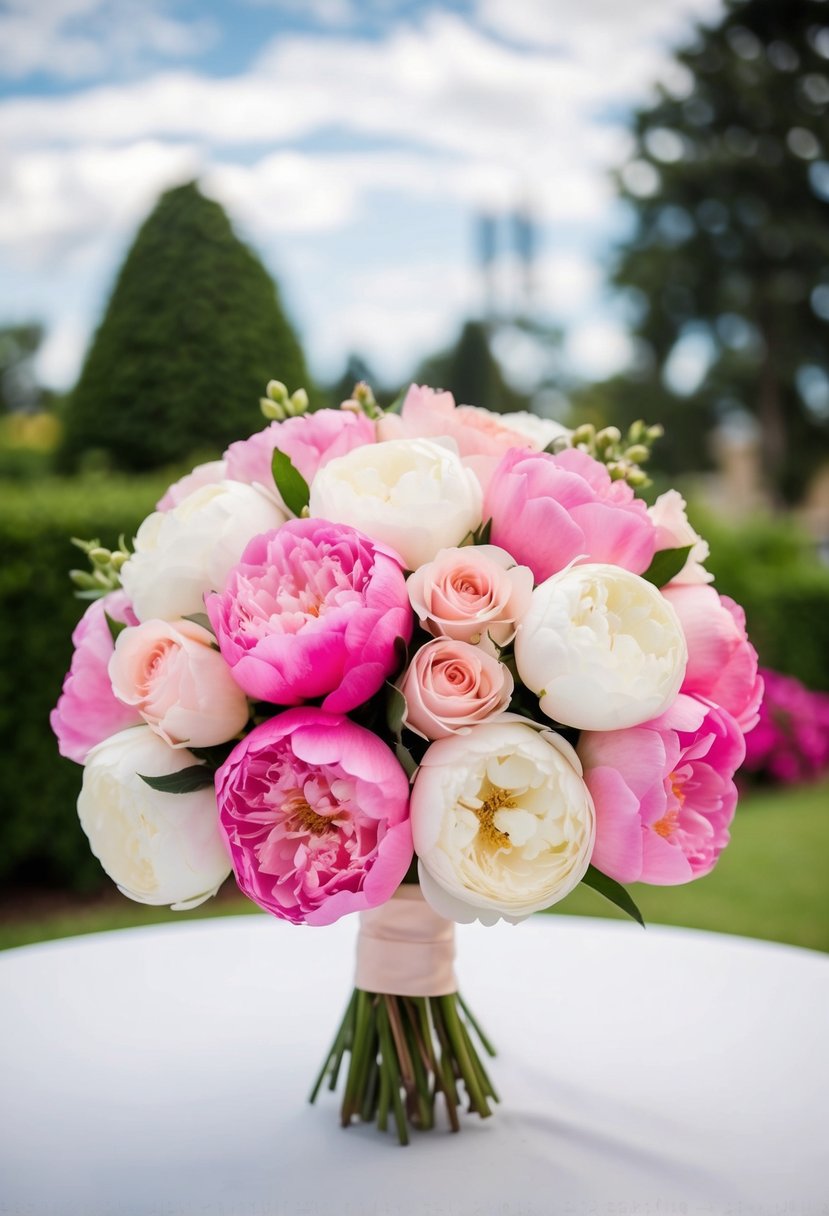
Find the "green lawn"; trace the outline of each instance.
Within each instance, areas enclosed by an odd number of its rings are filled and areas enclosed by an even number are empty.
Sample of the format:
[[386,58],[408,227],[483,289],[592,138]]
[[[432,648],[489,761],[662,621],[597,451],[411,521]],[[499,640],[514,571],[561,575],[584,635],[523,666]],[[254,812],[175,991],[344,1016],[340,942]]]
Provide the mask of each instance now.
[[[712,876],[682,888],[633,887],[632,892],[648,922],[675,924],[763,938],[829,951],[829,781],[817,786],[756,794],[746,798],[739,808],[732,834],[732,842]],[[4,925],[0,926],[0,945],[2,949],[59,937],[181,919],[185,917],[261,913],[228,884],[219,897],[187,915],[130,903],[111,890],[93,900],[62,901],[59,909],[45,900],[40,908],[24,901],[19,909],[7,908]],[[616,910],[590,889],[581,888],[555,909],[569,915],[618,916]]]

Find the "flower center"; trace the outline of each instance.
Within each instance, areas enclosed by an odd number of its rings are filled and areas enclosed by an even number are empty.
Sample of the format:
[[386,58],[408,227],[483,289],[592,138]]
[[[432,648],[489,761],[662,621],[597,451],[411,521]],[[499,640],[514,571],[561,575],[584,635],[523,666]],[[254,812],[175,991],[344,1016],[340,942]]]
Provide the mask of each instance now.
[[291,807],[288,817],[288,821],[292,830],[306,832],[315,836],[320,836],[335,830],[336,825],[332,816],[323,815],[313,810],[305,800],[300,800]]
[[680,807],[683,805],[686,799],[686,795],[683,790],[683,779],[675,772],[671,772],[668,779],[671,784],[671,790]]
[[479,822],[479,834],[487,845],[493,848],[511,848],[510,836],[495,825],[494,816],[499,810],[516,808],[516,802],[511,792],[500,788],[495,788],[488,798],[478,807],[471,807]]
[[[679,824],[679,810],[675,808],[666,812],[664,816],[652,825],[652,830],[664,838],[669,838],[677,831]],[[684,801],[684,794],[682,797]]]

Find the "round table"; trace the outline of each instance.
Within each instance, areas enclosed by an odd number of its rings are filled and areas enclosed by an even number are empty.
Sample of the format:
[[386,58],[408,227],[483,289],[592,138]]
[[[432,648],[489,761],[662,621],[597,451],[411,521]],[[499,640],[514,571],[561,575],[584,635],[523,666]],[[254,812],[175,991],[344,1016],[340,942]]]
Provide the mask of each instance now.
[[462,991],[501,1050],[491,1070],[503,1102],[489,1121],[468,1118],[460,1132],[415,1133],[408,1149],[370,1126],[338,1127],[336,1097],[326,1091],[316,1107],[308,1106],[307,1091],[339,1019],[352,981],[355,918],[321,930],[294,927],[257,915],[115,932],[22,948],[0,956],[0,1083],[5,1113],[0,1138],[0,1212],[23,1216],[461,1216],[813,1216],[829,1211],[829,1053],[827,1049],[829,959],[816,953],[716,934],[565,917],[536,917],[520,926],[458,928],[458,970]]

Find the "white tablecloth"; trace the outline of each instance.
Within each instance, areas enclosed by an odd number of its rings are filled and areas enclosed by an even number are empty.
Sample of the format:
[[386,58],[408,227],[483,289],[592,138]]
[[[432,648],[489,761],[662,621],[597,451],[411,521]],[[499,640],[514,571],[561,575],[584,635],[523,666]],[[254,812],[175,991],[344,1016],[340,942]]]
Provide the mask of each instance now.
[[417,1132],[409,1149],[370,1126],[338,1127],[337,1098],[326,1091],[315,1108],[306,1094],[343,1008],[352,978],[354,919],[326,929],[299,929],[256,915],[118,932],[30,947],[0,955],[0,1212],[24,1216],[371,1216],[408,1213],[429,1216],[814,1216],[829,1211],[829,960],[815,953],[725,936],[590,920],[539,917],[518,927],[460,928],[458,967],[462,990],[501,1049],[492,1074],[503,1101],[490,1121],[467,1119],[460,1135]]

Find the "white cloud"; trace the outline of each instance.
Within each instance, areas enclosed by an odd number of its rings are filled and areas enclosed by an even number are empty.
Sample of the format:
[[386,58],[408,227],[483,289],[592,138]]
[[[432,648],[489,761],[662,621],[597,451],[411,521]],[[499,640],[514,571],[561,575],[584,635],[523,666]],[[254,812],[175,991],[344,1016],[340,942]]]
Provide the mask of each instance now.
[[163,189],[193,177],[200,167],[200,156],[194,146],[165,144],[147,139],[118,149],[86,146],[73,150],[26,151],[9,160],[0,201],[0,243],[19,264],[37,267],[77,255],[78,249],[90,244],[97,245],[134,227]]
[[38,353],[36,360],[36,372],[41,383],[63,387],[74,384],[79,373],[92,327],[89,319],[74,312],[68,312],[49,331]]
[[122,72],[132,70],[148,56],[176,58],[195,56],[212,44],[218,32],[214,23],[204,19],[184,21],[168,16],[157,0],[27,0],[7,0],[0,18],[0,47],[4,48],[0,62],[0,76],[12,79],[22,79],[38,71],[73,81],[108,74],[116,62]]

